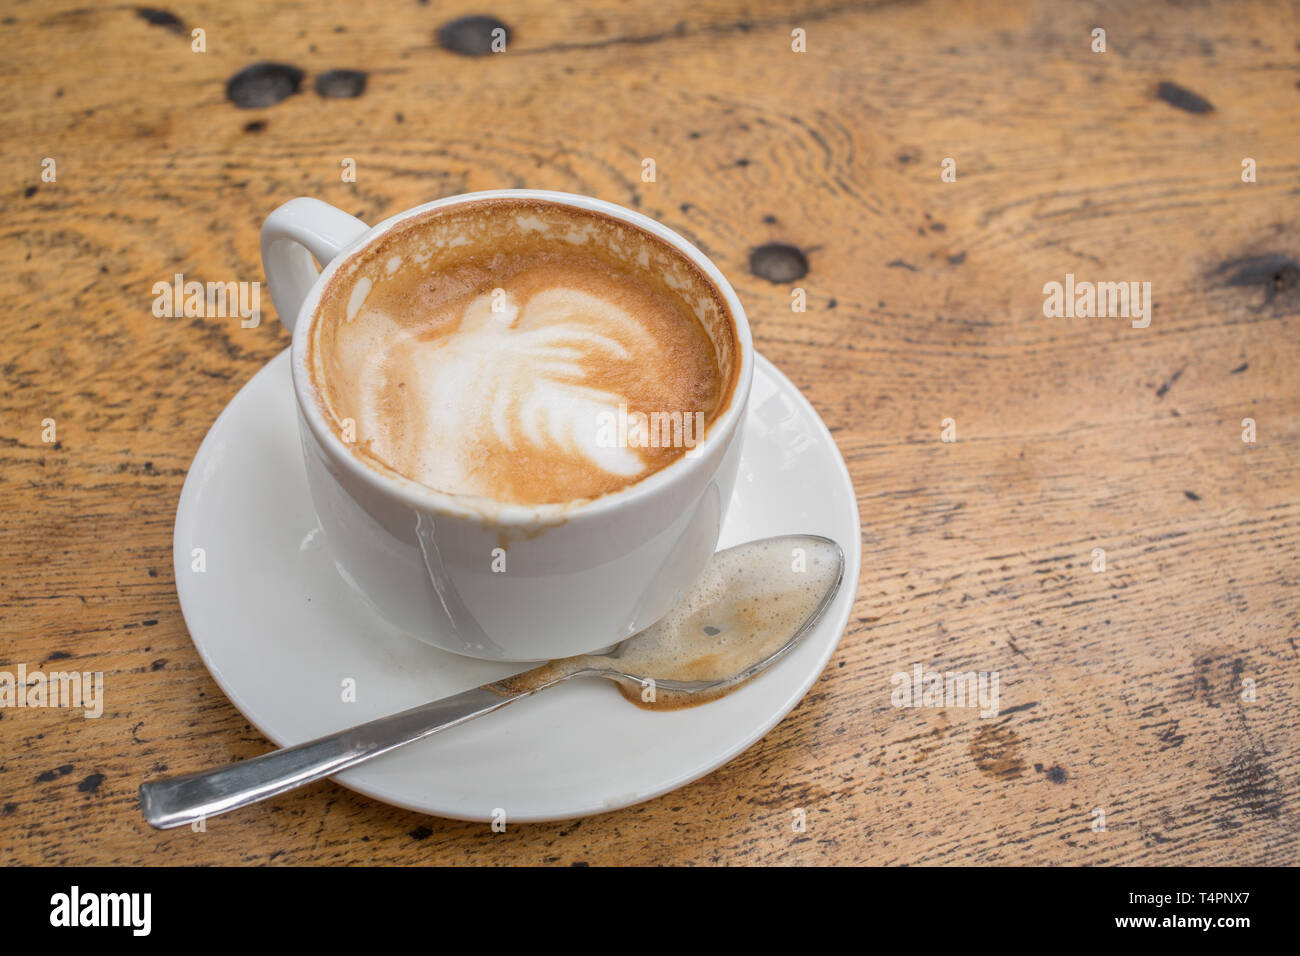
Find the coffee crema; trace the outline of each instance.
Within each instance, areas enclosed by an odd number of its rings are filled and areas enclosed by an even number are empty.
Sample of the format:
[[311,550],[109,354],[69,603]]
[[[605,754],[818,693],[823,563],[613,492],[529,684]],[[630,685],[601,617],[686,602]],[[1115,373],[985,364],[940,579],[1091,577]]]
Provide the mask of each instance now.
[[686,255],[643,229],[595,212],[535,199],[484,199],[435,210],[406,220],[340,266],[321,296],[310,334],[308,363],[327,421],[370,467],[408,477],[440,492],[531,505],[578,501],[614,492],[669,466],[698,443],[731,399],[740,363],[734,320],[714,285]]

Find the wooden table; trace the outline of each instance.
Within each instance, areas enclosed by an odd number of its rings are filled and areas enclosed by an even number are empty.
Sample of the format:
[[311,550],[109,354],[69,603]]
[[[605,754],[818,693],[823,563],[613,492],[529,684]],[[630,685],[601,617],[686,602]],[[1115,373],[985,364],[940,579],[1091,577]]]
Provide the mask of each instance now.
[[[242,2],[205,0],[157,11],[49,0],[8,4],[0,21],[4,168],[0,348],[0,668],[102,670],[107,707],[98,721],[66,709],[0,709],[0,863],[837,863],[1296,864],[1300,488],[1300,45],[1295,4],[809,3],[802,14],[756,0],[658,0],[638,13],[616,0],[499,5],[490,9],[509,29],[506,51],[471,57],[439,45],[438,28],[481,4]],[[195,832],[150,830],[136,805],[142,779],[254,756],[268,746],[218,690],[190,643],[173,588],[171,527],[186,468],[216,414],[287,341],[266,296],[266,321],[248,330],[235,318],[156,318],[156,281],[262,281],[257,228],[276,204],[312,194],[372,222],[432,197],[523,185],[591,194],[645,211],[700,244],[738,288],[760,349],[795,381],[830,425],[853,475],[863,519],[864,565],[851,624],[828,669],[796,710],[758,745],[701,781],[641,806],[576,822],[508,827],[506,833],[393,809],[326,782]],[[923,669],[999,672],[1002,711],[987,720],[968,707],[892,707],[893,674]],[[1044,284],[1149,281],[1154,310],[1145,329],[1122,317],[1046,317]],[[242,109],[227,97],[227,80],[261,60],[300,68],[301,91],[269,106]],[[324,97],[315,87],[324,72],[365,71],[359,97]],[[232,93],[253,98],[295,78],[284,70]],[[356,93],[356,78],[333,76],[326,91]],[[791,311],[793,288],[806,290],[807,312]]]

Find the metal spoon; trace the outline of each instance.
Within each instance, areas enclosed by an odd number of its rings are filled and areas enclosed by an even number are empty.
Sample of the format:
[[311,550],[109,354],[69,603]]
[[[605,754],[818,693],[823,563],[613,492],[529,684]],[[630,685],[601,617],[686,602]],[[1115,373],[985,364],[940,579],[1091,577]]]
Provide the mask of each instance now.
[[663,708],[690,706],[723,696],[782,658],[813,629],[840,588],[845,558],[837,542],[808,534],[760,539],[716,553],[690,593],[662,620],[601,655],[583,655],[550,662],[526,672],[305,743],[216,769],[145,783],[140,788],[141,806],[150,825],[162,829],[180,826],[246,806],[331,775],[399,747],[496,710],[512,702],[575,677],[600,677],[616,681],[626,698],[644,707]]

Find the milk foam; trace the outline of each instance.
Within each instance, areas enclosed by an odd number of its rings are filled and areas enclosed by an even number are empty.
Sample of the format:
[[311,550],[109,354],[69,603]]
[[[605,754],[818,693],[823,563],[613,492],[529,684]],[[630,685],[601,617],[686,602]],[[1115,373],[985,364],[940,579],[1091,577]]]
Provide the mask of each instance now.
[[[355,430],[354,450],[370,463],[447,493],[521,504],[562,503],[594,498],[640,480],[680,458],[724,408],[736,379],[734,325],[715,287],[686,256],[647,232],[598,214],[538,200],[486,200],[433,212],[407,223],[338,267],[313,320],[311,366],[325,412],[341,437]],[[629,442],[628,415],[657,416],[664,422],[699,422],[688,445]]]
[[[429,340],[415,331],[399,329],[365,356],[361,378],[360,432],[371,437],[371,452],[386,461],[401,462],[400,471],[430,486],[483,495],[492,494],[491,482],[477,474],[485,440],[499,448],[547,457],[577,457],[609,475],[632,479],[647,469],[637,449],[601,445],[600,425],[629,403],[630,395],[589,384],[593,370],[612,360],[655,362],[655,339],[622,308],[580,290],[551,287],[523,301],[507,292],[481,295],[471,300],[451,332]],[[406,408],[399,429],[393,429],[390,398],[395,376],[405,382]]]

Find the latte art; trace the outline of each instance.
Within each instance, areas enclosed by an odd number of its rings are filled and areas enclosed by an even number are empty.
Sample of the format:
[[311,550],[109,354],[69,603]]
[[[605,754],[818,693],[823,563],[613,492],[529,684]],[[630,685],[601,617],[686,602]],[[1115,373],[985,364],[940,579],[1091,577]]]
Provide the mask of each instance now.
[[[626,312],[581,290],[554,288],[541,291],[521,304],[508,294],[483,295],[471,300],[453,331],[432,339],[404,332],[368,355],[362,382],[361,432],[372,437],[371,452],[405,474],[435,488],[454,488],[479,495],[493,494],[492,480],[476,472],[488,447],[545,458],[578,459],[615,478],[635,478],[648,466],[634,449],[602,446],[597,433],[601,422],[630,397],[592,384],[598,369],[613,362],[655,363],[658,359],[655,339]],[[391,429],[394,389],[402,394],[401,429]]]
[[[314,368],[333,421],[355,424],[355,450],[372,464],[445,492],[527,504],[581,500],[612,492],[669,465],[699,439],[689,425],[713,421],[730,395],[733,342],[729,317],[711,285],[680,253],[649,235],[601,216],[550,204],[494,201],[433,216],[421,226],[386,238],[341,269],[323,298],[314,333]],[[635,440],[645,433],[613,426],[628,419],[673,422],[689,442]]]

